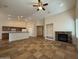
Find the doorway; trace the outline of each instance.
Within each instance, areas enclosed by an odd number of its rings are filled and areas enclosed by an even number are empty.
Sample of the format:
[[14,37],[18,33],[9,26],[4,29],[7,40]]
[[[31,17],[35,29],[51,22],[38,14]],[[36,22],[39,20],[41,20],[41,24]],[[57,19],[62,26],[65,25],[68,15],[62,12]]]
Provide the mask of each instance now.
[[37,37],[43,37],[43,31],[44,27],[42,26],[37,26]]
[[51,39],[53,39],[53,24],[52,23],[50,24],[46,24],[46,38]]

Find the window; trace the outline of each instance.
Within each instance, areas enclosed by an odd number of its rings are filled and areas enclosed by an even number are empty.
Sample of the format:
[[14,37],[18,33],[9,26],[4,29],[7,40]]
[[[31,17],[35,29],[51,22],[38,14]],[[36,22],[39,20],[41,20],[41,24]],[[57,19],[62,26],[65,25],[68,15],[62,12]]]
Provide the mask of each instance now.
[[78,39],[78,19],[76,19],[76,36]]

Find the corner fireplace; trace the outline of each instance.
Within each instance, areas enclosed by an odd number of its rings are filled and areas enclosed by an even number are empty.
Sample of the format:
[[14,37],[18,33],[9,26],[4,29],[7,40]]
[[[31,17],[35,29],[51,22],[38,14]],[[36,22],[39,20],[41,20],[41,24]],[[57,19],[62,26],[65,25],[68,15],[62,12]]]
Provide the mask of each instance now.
[[63,32],[59,31],[56,31],[55,33],[55,37],[57,41],[60,41],[65,42],[72,43],[72,34],[71,36],[72,32],[68,32],[62,31]]

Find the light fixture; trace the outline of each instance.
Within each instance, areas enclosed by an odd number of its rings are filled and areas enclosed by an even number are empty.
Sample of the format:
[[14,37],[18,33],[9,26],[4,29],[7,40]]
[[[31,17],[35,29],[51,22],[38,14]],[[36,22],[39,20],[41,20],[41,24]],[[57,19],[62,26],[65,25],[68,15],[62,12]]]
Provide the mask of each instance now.
[[62,3],[60,3],[60,7],[63,7],[65,5]]
[[42,10],[42,7],[41,6],[37,7],[40,9],[38,10]]
[[23,17],[22,15],[21,18]]
[[10,14],[7,16],[12,16]]
[[[18,20],[21,20],[25,17],[23,16],[16,16],[17,21]],[[8,15],[8,20],[10,20],[12,15]],[[13,18],[13,17],[12,16],[12,18]]]
[[18,21],[20,19],[19,15],[18,17]]
[[46,11],[45,10],[45,8],[43,8],[49,4],[47,3],[42,3],[42,1],[41,0],[37,0],[39,1],[37,3],[33,5],[33,7],[37,7],[37,11],[42,10]]
[[8,18],[9,21],[11,18]]
[[18,16],[18,20],[22,20],[23,18],[23,16]]

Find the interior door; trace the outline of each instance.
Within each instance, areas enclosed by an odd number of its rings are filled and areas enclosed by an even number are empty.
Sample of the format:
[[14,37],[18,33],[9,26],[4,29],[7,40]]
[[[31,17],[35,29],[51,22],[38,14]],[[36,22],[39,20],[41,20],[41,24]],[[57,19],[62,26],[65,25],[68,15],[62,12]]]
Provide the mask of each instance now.
[[43,26],[37,26],[37,36],[43,36]]
[[53,38],[53,24],[47,24],[46,27],[46,36],[50,38]]

